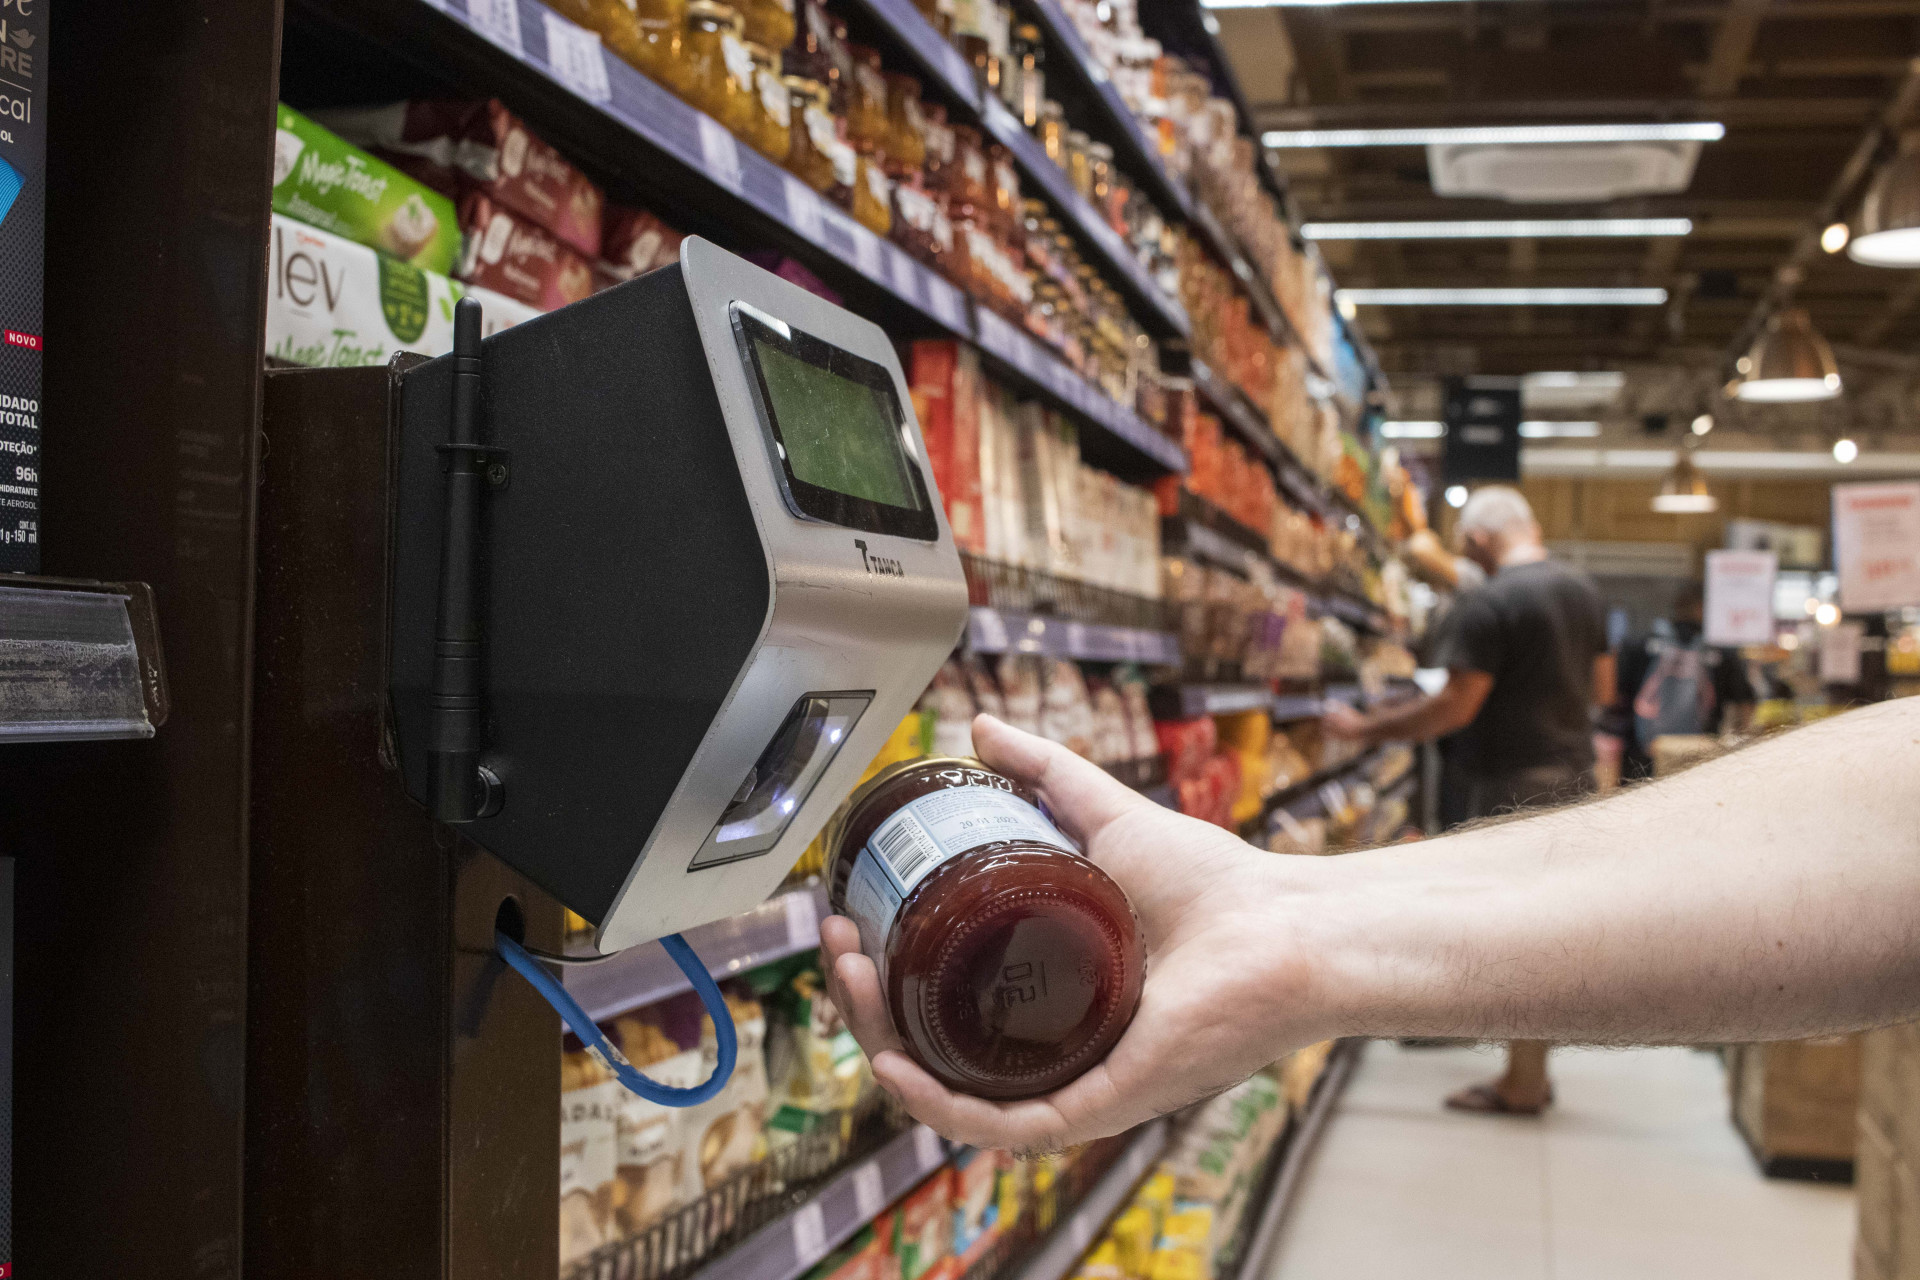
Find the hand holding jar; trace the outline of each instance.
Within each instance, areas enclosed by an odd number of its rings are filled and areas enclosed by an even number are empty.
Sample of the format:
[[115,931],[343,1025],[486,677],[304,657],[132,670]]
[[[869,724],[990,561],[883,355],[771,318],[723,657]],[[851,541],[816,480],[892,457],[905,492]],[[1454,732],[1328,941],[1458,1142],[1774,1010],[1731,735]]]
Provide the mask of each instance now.
[[838,915],[824,922],[821,935],[834,999],[873,1061],[876,1078],[918,1118],[951,1138],[985,1147],[1046,1150],[1116,1132],[1241,1080],[1276,1057],[1281,1039],[1305,1043],[1329,1033],[1328,1027],[1292,1025],[1283,1011],[1305,1003],[1293,969],[1251,959],[1286,950],[1272,938],[1271,902],[1282,893],[1285,861],[1253,849],[1228,833],[1155,804],[1065,748],[982,715],[973,724],[973,740],[985,764],[1044,802],[1053,822],[1130,902],[1149,964],[1134,1017],[1103,1057],[1078,1062],[1045,1096],[991,1102],[969,1081],[963,1093],[941,1081],[957,1074],[943,1064],[939,1077],[915,1059],[928,1056],[921,1026],[898,1031],[887,988],[899,985],[862,951],[860,927]]

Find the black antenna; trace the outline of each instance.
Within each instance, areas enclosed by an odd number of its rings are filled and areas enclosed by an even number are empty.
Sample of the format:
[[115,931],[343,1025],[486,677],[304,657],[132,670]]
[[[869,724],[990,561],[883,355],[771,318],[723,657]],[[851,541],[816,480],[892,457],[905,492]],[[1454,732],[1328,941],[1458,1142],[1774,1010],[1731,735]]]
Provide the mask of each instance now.
[[489,798],[480,763],[482,728],[481,685],[482,646],[477,594],[480,542],[480,505],[485,480],[482,454],[489,452],[478,440],[479,401],[482,369],[481,305],[470,297],[455,304],[450,438],[441,448],[447,461],[434,668],[429,707],[430,813],[438,822],[467,823],[479,817]]

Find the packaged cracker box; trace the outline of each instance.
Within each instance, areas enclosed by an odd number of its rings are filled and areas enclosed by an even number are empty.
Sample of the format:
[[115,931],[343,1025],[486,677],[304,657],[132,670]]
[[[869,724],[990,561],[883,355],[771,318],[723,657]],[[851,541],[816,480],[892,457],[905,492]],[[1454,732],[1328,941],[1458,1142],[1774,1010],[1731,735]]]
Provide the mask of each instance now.
[[468,191],[460,206],[460,225],[465,235],[464,250],[453,274],[466,282],[495,291],[543,311],[553,310],[591,295],[596,287],[592,267],[582,255],[541,227],[518,216],[480,190]]
[[456,199],[475,187],[499,203],[549,231],[591,259],[601,252],[604,199],[601,189],[497,100],[418,100],[316,113],[318,120],[351,142],[371,149],[411,175]]
[[488,290],[465,286],[437,273],[425,271],[343,238],[277,214],[273,215],[268,257],[269,278],[265,353],[270,358],[304,366],[343,367],[383,364],[401,349],[435,357],[451,350],[454,306],[462,296],[472,296],[483,305],[483,337],[539,314],[536,309]]
[[272,208],[277,212],[389,254],[416,267],[445,274],[451,272],[460,251],[460,232],[453,204],[446,197],[356,147],[283,104],[278,109]]

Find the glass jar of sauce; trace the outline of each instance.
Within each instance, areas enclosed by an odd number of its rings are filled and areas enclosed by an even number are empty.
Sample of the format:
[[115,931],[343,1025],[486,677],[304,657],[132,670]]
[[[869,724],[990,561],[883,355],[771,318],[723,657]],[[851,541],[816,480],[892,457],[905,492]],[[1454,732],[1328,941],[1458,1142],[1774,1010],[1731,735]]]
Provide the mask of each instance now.
[[679,60],[685,79],[679,94],[691,105],[713,117],[737,137],[752,137],[756,104],[751,91],[752,61],[738,35],[738,11],[715,0],[691,0],[686,9]]
[[759,104],[757,114],[757,135],[752,141],[753,148],[776,163],[785,164],[791,147],[791,108],[787,90],[776,71],[776,55],[768,47],[750,42],[746,46],[753,64],[753,88]]
[[857,45],[848,45],[848,51],[851,56],[851,81],[845,102],[848,138],[863,155],[884,154],[892,140],[892,128],[888,109],[886,80],[881,69],[881,56],[877,50]]
[[889,171],[898,178],[920,173],[927,161],[926,122],[921,110],[919,81],[910,76],[898,73],[886,73],[887,107],[890,140],[887,149]]
[[849,210],[856,221],[881,237],[889,236],[892,228],[892,183],[885,173],[880,152],[858,154],[851,202]]
[[1145,971],[1136,921],[1124,893],[1104,872],[1077,852],[1024,787],[972,760],[932,757],[892,765],[858,789],[827,828],[829,901],[859,925],[863,950],[875,960],[889,1016],[909,1055],[950,1088],[994,1100],[1032,1097],[1057,1089],[1100,1061],[1125,1030],[1137,1006]]
[[794,0],[745,0],[742,9],[745,39],[750,43],[760,45],[772,50],[783,50],[794,42],[797,32],[797,21],[794,9]]
[[832,118],[826,113],[827,91],[819,82],[799,75],[786,75],[781,78],[789,101],[790,147],[783,165],[815,192],[829,193],[837,183],[831,152],[818,146],[816,138],[823,135],[831,140],[833,132]]

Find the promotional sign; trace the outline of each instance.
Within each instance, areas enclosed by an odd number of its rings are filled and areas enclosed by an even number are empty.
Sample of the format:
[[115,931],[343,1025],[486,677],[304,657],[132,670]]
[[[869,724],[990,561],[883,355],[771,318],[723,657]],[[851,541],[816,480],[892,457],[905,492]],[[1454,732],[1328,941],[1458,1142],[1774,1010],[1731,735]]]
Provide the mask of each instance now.
[[1708,645],[1729,647],[1770,642],[1773,637],[1773,596],[1777,564],[1772,551],[1720,550],[1706,553],[1704,637]]
[[1517,481],[1520,477],[1520,452],[1521,390],[1518,378],[1466,377],[1447,380],[1443,405],[1446,432],[1443,443],[1442,478],[1445,484],[1481,480]]
[[1821,681],[1827,684],[1848,685],[1859,684],[1861,677],[1861,659],[1864,625],[1858,622],[1843,621],[1828,627],[1821,628],[1818,655],[1818,674]]
[[1872,612],[1920,604],[1920,482],[1836,484],[1832,491],[1835,563],[1839,578],[1839,602],[1844,613]]
[[0,0],[0,572],[33,573],[39,569],[39,484],[45,157],[45,89],[47,13],[51,0]]

